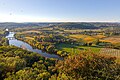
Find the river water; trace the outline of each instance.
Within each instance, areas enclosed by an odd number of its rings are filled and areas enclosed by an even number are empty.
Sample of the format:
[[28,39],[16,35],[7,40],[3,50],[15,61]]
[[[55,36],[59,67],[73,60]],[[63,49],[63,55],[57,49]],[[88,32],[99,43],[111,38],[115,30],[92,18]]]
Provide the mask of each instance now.
[[15,39],[14,35],[16,34],[13,32],[9,32],[9,35],[5,37],[8,38],[9,41],[9,45],[13,45],[17,47],[20,47],[21,49],[21,46],[24,46],[26,50],[38,53],[42,56],[48,58],[53,58],[61,60],[63,60],[63,58],[55,54],[51,54],[44,52],[42,52],[42,51],[38,49],[34,49],[32,46],[27,43],[26,42]]

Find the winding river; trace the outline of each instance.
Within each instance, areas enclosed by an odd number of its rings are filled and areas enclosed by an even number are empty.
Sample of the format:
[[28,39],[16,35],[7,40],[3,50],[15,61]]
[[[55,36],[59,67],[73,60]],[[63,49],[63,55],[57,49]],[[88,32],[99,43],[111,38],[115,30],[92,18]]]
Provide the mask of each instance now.
[[42,56],[48,58],[53,58],[61,60],[63,60],[63,58],[55,54],[51,54],[44,52],[42,52],[42,51],[38,49],[34,49],[32,46],[27,43],[26,42],[15,39],[14,34],[15,36],[15,32],[9,32],[8,36],[5,37],[8,38],[9,42],[9,45],[13,45],[17,47],[20,47],[21,49],[21,46],[24,46],[26,50],[38,53]]

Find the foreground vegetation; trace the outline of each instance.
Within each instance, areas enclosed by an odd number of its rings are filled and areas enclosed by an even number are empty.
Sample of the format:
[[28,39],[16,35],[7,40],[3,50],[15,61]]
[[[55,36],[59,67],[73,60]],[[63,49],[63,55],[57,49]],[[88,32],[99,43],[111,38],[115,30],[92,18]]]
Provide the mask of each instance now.
[[42,80],[40,79],[47,80],[61,80],[59,79],[66,80],[86,80],[90,79],[91,80],[99,80],[97,79],[106,80],[119,80],[120,78],[120,64],[116,62],[116,59],[117,58],[108,56],[100,55],[88,52],[81,53],[77,55],[71,56],[65,59],[63,60],[65,61],[60,61],[53,59],[48,59],[40,56],[39,54],[31,52],[17,48],[13,46],[1,46],[0,49],[0,79],[3,80],[3,79],[8,80]]
[[66,80],[75,80],[73,79],[78,80],[119,80],[120,78],[120,64],[118,64],[115,62],[116,58],[114,57],[105,56],[92,53],[89,52],[85,53],[87,52],[83,53],[82,53],[76,56],[69,57],[63,61],[59,61],[56,65],[56,68],[60,76],[56,77],[56,75],[52,76],[53,78],[51,79],[54,79],[55,76],[58,80],[60,78],[58,77],[63,78]]
[[51,69],[55,67],[53,67],[55,64],[55,60],[53,59],[48,59],[40,56],[39,54],[26,51],[27,50],[23,50],[19,48],[17,48],[13,46],[3,46],[1,47],[0,48],[0,79],[3,80],[1,79],[10,80],[19,80],[17,79],[29,80],[27,79],[31,80],[38,79],[36,80],[44,79],[48,79],[52,73]]

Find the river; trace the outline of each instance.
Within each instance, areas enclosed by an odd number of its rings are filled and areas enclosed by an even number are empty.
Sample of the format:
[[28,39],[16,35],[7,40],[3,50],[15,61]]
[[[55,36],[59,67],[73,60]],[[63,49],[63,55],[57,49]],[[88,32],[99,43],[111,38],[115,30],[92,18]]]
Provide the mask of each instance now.
[[8,38],[9,42],[9,45],[13,45],[17,47],[21,48],[21,46],[24,46],[26,50],[31,51],[37,53],[38,53],[42,56],[48,58],[54,58],[59,60],[63,60],[63,57],[59,57],[61,56],[55,54],[51,54],[44,52],[43,51],[38,49],[34,49],[32,46],[27,43],[26,42],[15,39],[14,34],[15,36],[15,32],[9,32],[8,36],[5,37]]

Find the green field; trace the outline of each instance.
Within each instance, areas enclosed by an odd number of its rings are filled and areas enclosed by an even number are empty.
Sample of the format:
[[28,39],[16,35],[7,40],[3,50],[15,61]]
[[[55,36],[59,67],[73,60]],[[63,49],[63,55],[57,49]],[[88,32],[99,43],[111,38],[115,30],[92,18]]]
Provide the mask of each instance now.
[[99,48],[92,46],[88,47],[90,46],[79,46],[70,44],[66,44],[62,43],[63,44],[58,44],[56,45],[59,50],[60,48],[60,50],[68,52],[72,54],[77,54],[84,51],[91,51],[97,53],[99,52],[101,48]]
[[5,32],[1,30],[0,29],[0,34],[3,34]]

